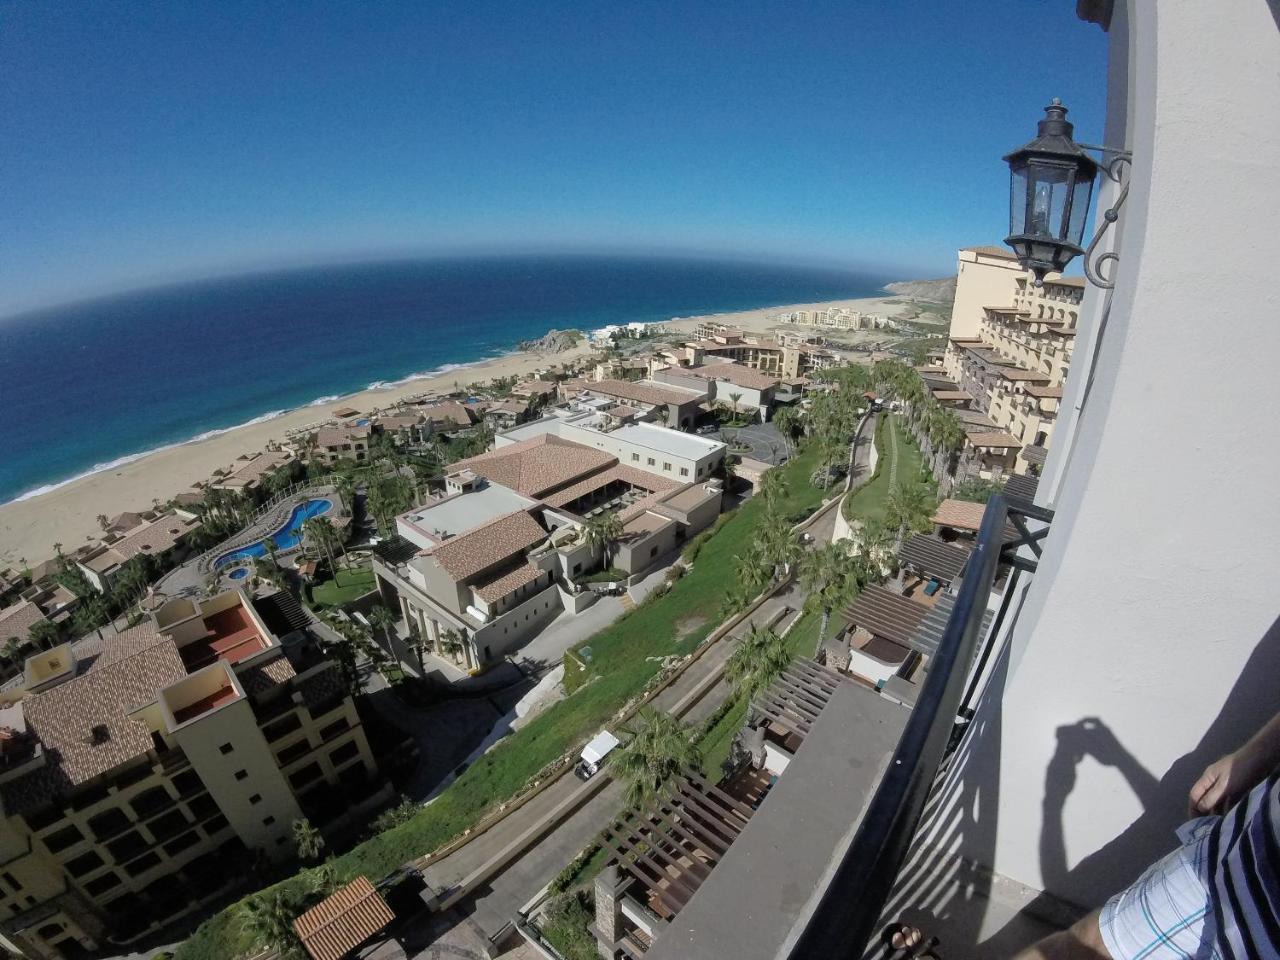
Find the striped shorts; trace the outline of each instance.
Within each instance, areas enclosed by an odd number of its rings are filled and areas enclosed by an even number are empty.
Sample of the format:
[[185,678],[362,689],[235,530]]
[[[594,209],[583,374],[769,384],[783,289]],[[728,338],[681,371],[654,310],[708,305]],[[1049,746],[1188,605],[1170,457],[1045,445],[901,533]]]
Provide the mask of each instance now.
[[1114,960],[1173,960],[1178,957],[1215,960],[1219,955],[1212,943],[1205,943],[1206,917],[1209,908],[1208,879],[1208,834],[1220,819],[1214,815],[1191,820],[1177,831],[1182,845],[1153,865],[1130,887],[1111,898],[1101,910],[1099,921],[1101,935]]

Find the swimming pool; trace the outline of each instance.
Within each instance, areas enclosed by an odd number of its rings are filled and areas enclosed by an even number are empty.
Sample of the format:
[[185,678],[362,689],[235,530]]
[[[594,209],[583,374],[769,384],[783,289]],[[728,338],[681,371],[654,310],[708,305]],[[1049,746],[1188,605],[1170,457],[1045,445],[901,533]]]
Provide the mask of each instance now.
[[[332,509],[333,503],[328,499],[312,499],[300,504],[295,507],[286,523],[272,534],[278,551],[285,551],[296,547],[302,539],[301,528],[305,521],[325,513]],[[218,570],[235,561],[260,557],[267,554],[265,539],[228,552],[218,557],[213,564],[213,569]]]
[[249,572],[248,568],[240,567],[231,571],[228,575],[229,578],[233,580],[240,580],[244,579],[248,576]]

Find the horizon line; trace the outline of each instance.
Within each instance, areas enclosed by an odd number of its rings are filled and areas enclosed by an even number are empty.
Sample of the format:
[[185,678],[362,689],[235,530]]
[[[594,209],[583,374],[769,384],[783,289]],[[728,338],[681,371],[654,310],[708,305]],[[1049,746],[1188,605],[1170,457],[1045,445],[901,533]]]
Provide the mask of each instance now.
[[[672,247],[590,247],[565,246],[556,248],[494,247],[453,248],[434,250],[392,250],[363,254],[337,254],[304,259],[287,258],[256,266],[250,264],[221,266],[205,270],[182,271],[131,280],[74,296],[0,312],[0,323],[45,313],[141,293],[214,281],[305,272],[312,269],[392,263],[509,258],[562,258],[603,259],[609,257],[662,260],[704,261],[835,270],[850,273],[891,274],[894,268],[887,264],[856,264],[842,258],[824,258],[790,254],[771,254],[743,251],[716,252],[699,249]],[[926,277],[892,277],[887,282],[930,279]]]

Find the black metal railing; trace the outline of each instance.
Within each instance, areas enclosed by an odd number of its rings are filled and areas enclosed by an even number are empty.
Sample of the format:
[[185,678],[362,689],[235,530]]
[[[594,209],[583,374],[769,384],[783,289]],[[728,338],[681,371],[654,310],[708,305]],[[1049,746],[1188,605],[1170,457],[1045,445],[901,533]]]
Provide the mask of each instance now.
[[[982,620],[1001,563],[1010,565],[1015,574],[1034,571],[1047,528],[1031,530],[1027,520],[1048,524],[1053,512],[1023,503],[1017,504],[996,493],[990,499],[951,614],[919,696],[888,767],[849,846],[789,957],[795,960],[814,957],[860,959],[876,934],[881,915],[910,847],[928,797],[943,762],[955,748],[968,717],[977,682],[985,670],[1015,583],[1007,584],[1001,609],[989,632],[982,631]],[[1010,526],[1018,535],[1008,539]],[[1021,556],[1025,546],[1033,556]]]

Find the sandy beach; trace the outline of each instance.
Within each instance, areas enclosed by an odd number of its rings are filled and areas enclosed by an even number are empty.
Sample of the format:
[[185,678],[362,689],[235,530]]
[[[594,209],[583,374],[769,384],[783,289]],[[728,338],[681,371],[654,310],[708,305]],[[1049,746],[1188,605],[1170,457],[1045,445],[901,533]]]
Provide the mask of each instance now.
[[[39,562],[53,555],[55,542],[68,550],[99,537],[98,515],[112,516],[126,510],[151,509],[155,500],[164,501],[208,478],[214,470],[228,467],[237,457],[263,449],[271,440],[282,440],[287,432],[329,418],[335,408],[352,407],[362,412],[390,407],[406,397],[434,391],[447,392],[457,383],[465,385],[510,376],[522,377],[594,352],[584,343],[559,354],[513,353],[429,379],[418,379],[396,386],[348,394],[324,405],[298,407],[270,420],[237,428],[213,437],[150,453],[126,464],[86,476],[29,499],[0,505],[0,568]],[[869,298],[810,304],[783,305],[738,312],[672,319],[670,329],[688,332],[704,320],[713,319],[749,330],[767,330],[769,317],[782,311],[844,305],[863,312],[894,316],[901,308],[889,298]]]

